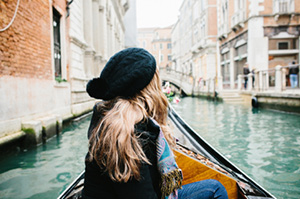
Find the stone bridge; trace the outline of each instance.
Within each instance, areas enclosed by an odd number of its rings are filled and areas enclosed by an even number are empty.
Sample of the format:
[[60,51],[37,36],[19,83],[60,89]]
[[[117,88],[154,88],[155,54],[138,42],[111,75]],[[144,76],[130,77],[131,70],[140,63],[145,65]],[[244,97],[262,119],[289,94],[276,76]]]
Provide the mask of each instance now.
[[194,85],[194,78],[181,72],[176,71],[169,69],[161,68],[160,71],[160,77],[162,81],[166,81],[178,88],[184,94],[188,95],[192,95],[194,92],[193,93]]

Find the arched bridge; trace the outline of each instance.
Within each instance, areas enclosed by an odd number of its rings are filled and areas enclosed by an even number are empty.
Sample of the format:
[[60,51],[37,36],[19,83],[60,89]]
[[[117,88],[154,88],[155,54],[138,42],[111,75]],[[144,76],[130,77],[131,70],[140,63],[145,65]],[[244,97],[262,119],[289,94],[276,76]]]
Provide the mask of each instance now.
[[169,69],[164,68],[160,68],[160,79],[161,77],[162,81],[166,81],[175,86],[183,92],[184,94],[188,95],[192,95],[193,93],[194,82],[194,78],[193,77],[180,72]]

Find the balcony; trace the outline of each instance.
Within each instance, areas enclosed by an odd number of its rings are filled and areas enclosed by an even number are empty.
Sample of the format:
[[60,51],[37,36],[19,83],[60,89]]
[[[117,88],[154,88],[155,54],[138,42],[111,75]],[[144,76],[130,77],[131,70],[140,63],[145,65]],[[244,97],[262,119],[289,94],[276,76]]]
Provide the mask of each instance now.
[[218,28],[218,36],[220,40],[227,38],[228,28],[227,29],[228,25],[225,21],[225,23],[220,24]]
[[191,49],[191,52],[195,54],[198,53],[199,53],[200,50],[206,47],[206,40],[205,39],[201,39],[201,40],[193,45]]
[[236,12],[235,12],[231,18],[231,27],[233,30],[238,29],[244,26],[244,22],[246,19],[246,12],[244,10],[240,10]]

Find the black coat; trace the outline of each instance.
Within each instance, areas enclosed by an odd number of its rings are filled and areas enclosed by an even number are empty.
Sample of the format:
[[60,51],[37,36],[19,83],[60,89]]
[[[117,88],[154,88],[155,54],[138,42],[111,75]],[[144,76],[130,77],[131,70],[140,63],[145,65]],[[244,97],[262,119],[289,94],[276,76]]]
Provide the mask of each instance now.
[[[98,166],[95,160],[91,161],[93,162],[86,161],[84,188],[82,194],[84,199],[94,199],[98,198],[105,199],[125,198],[136,199],[152,199],[161,198],[161,194],[159,186],[160,175],[157,169],[156,146],[155,142],[157,137],[159,133],[159,127],[154,124],[150,119],[146,123],[139,123],[135,126],[136,132],[134,132],[140,135],[139,138],[142,144],[143,149],[148,159],[151,163],[151,165],[144,163],[141,166],[140,170],[141,178],[139,181],[133,178],[125,183],[115,182],[111,180],[107,172],[104,172],[104,169]],[[91,131],[95,128],[102,117],[101,113],[98,110],[95,105],[93,114],[88,132],[88,138],[91,134]]]
[[[243,69],[243,73],[244,75],[248,75],[250,72],[249,68],[248,67],[244,67]],[[244,77],[245,80],[248,80],[248,77]]]
[[299,72],[299,67],[297,66],[292,66],[294,67],[290,67],[289,70],[289,74],[298,74]]

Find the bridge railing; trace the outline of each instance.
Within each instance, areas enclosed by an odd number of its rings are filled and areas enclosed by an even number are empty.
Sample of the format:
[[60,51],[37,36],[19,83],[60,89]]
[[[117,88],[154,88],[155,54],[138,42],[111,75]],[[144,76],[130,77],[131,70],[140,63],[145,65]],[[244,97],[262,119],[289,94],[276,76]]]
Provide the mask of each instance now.
[[[256,70],[254,74],[250,73],[247,75],[238,75],[238,89],[240,90],[244,89],[250,91],[254,90],[259,91],[266,91],[271,90],[282,91],[286,90],[286,87],[289,86],[289,80],[287,79],[286,78],[289,73],[289,68],[294,67],[299,67],[299,65],[283,66],[278,65],[274,68],[263,70]],[[245,83],[247,77],[248,83],[247,81],[247,85],[245,88]],[[299,87],[299,81],[295,88]],[[299,74],[298,72],[298,77],[297,75],[298,81],[299,79]]]
[[182,88],[185,93],[188,94],[188,95],[193,93],[194,81],[195,78],[191,75],[178,71],[174,70],[170,68],[160,68],[160,75],[162,76],[166,76],[176,81],[172,83],[174,83],[176,82],[180,88]]
[[194,93],[204,92],[209,93],[214,93],[217,88],[216,87],[216,78],[211,78],[205,79],[201,78],[197,80],[196,79],[196,78],[189,74],[188,74],[178,71],[168,68],[160,68],[160,74],[164,76],[165,75],[171,77],[173,78],[171,79],[176,79],[177,82],[179,82],[179,86],[183,87],[189,85],[189,86],[191,89],[191,94]]
[[160,68],[160,71],[166,74],[171,75],[181,81],[184,82],[193,84],[194,82],[194,77],[191,75],[178,71],[174,70],[175,69],[168,68],[162,67],[164,68]]
[[195,91],[201,92],[214,93],[216,89],[216,78],[210,78],[206,79],[200,78],[197,83],[195,89]]

